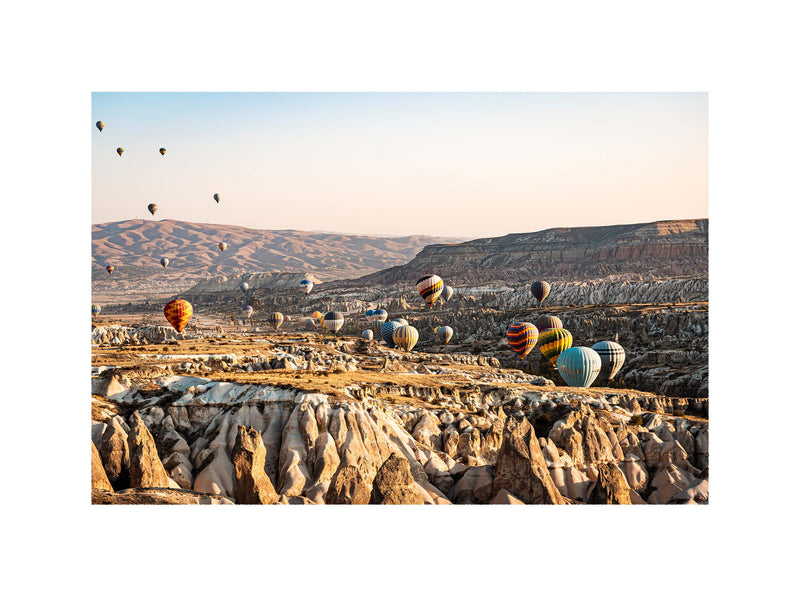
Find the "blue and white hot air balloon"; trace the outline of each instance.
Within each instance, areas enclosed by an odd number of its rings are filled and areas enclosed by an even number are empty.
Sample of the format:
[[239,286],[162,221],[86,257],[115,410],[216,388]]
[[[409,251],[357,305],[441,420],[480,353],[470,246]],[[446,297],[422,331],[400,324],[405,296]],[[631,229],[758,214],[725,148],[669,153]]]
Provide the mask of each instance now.
[[303,293],[307,296],[311,291],[314,285],[312,281],[308,279],[304,278],[300,283],[300,288]]
[[559,356],[557,362],[557,366],[559,373],[564,381],[571,387],[589,387],[597,377],[600,372],[602,364],[601,359],[598,353],[592,349],[587,347],[572,347],[562,352]]
[[395,348],[394,334],[395,330],[405,326],[397,322],[393,321],[387,321],[382,324],[380,331],[381,337],[386,343],[389,348]]

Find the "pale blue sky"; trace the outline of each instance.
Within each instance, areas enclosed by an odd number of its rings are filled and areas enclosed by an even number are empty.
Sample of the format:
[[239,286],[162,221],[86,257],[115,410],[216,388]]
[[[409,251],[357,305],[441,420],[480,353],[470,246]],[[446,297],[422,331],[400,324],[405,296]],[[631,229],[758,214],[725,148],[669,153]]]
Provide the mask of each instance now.
[[[562,226],[592,226],[708,216],[707,94],[701,93],[569,93],[93,93],[91,127],[99,119],[107,124],[102,133],[92,127],[92,223],[151,217],[145,206],[153,201],[160,206],[155,218],[239,225],[255,228],[312,230],[391,235],[426,234],[476,238]],[[211,197],[216,192],[223,198],[218,206]],[[114,149],[126,149],[120,158]]]

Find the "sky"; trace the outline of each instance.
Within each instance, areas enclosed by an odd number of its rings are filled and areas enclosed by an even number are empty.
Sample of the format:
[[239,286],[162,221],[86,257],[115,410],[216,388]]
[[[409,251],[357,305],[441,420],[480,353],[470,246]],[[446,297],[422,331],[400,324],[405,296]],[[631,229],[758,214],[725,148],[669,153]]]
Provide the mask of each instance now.
[[[478,238],[557,227],[592,226],[708,217],[708,101],[706,93],[92,93],[92,224],[138,218],[168,219],[276,230],[288,229],[399,236],[414,234]],[[159,205],[155,218],[146,209],[150,202]],[[100,119],[107,125],[101,133],[93,124]]]

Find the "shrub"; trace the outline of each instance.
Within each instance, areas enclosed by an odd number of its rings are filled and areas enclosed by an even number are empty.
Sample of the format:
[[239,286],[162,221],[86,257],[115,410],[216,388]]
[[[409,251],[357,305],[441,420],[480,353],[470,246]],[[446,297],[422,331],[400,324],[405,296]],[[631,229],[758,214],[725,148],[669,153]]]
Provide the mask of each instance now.
[[642,416],[637,414],[637,415],[632,416],[628,423],[631,425],[635,425],[640,426],[643,424],[643,420]]

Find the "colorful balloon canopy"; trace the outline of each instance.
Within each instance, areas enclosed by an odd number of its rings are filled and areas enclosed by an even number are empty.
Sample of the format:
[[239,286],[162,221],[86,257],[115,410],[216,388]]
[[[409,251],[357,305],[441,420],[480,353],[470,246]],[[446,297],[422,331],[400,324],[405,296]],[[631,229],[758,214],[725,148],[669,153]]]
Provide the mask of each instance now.
[[325,316],[319,311],[314,311],[311,315],[312,318],[316,320],[319,320],[323,318]]
[[159,151],[162,156],[166,153],[166,149],[162,147],[162,148],[159,149]]
[[179,334],[181,333],[191,318],[193,313],[192,305],[188,301],[181,299],[175,299],[168,302],[165,306],[163,311],[167,320]]
[[160,263],[164,269],[165,268],[167,267],[169,263],[169,259],[167,258],[163,258],[160,261]]
[[520,359],[524,359],[535,346],[539,335],[537,328],[532,324],[528,322],[515,322],[507,330],[507,338],[509,343],[512,348],[520,357]]
[[249,288],[249,284],[245,282],[241,282],[239,286],[240,290],[244,293],[246,293],[247,292]]
[[602,341],[594,344],[591,348],[599,355],[601,362],[601,367],[598,378],[603,381],[611,381],[623,366],[625,359],[625,350],[620,344],[610,341]]
[[300,287],[301,291],[308,295],[311,291],[314,285],[312,281],[304,278],[300,283]]
[[369,329],[365,329],[362,333],[362,338],[366,339],[367,340],[372,340],[373,338],[373,331]]
[[221,252],[224,252],[226,250],[227,246],[228,245],[224,242],[220,242],[218,245],[219,248]]
[[277,331],[280,327],[284,321],[284,317],[282,313],[278,312],[270,313],[267,319],[268,323]]
[[115,269],[115,266],[111,265],[107,265],[105,269],[106,269],[109,274],[112,274]]
[[406,351],[411,351],[418,341],[419,337],[418,330],[412,326],[408,325],[401,325],[400,327],[394,330],[392,338],[396,345]]
[[428,305],[432,307],[441,294],[444,286],[442,279],[437,275],[433,274],[429,274],[419,278],[416,284],[416,289]]
[[344,317],[343,313],[336,311],[330,311],[326,313],[323,319],[323,325],[326,330],[336,333],[343,326],[344,322]]
[[385,322],[378,319],[374,319],[370,322],[370,326],[373,331],[375,335],[376,339],[381,339],[381,331],[382,327]]
[[535,320],[534,324],[541,333],[545,331],[550,329],[563,328],[563,323],[558,317],[550,315],[543,315]]
[[571,387],[589,387],[599,374],[601,367],[601,358],[593,349],[586,347],[573,347],[563,351],[557,359],[557,366],[559,373],[564,381]]
[[243,307],[242,312],[243,316],[247,318],[251,318],[254,312],[253,306],[247,305]]
[[395,331],[405,326],[393,321],[387,321],[382,323],[380,330],[381,337],[390,349],[395,347],[394,334]]
[[449,326],[440,326],[436,328],[435,332],[440,339],[445,343],[443,344],[448,344],[452,338],[454,333],[453,329]]
[[541,305],[550,292],[551,286],[545,281],[534,281],[531,286],[531,291],[533,295]]
[[92,304],[91,308],[92,316],[95,317],[99,314],[101,310],[101,306],[97,304]]
[[445,286],[444,289],[443,293],[443,297],[445,301],[448,301],[454,296],[455,292],[454,288],[450,286]]
[[561,353],[572,346],[572,334],[567,330],[563,328],[554,328],[543,332],[539,337],[539,347],[542,355],[550,361],[555,366],[558,358]]
[[373,313],[374,320],[380,321],[381,322],[385,322],[388,318],[388,312],[384,309],[380,308],[376,310]]
[[124,149],[120,147],[116,149],[118,155],[122,156]]
[[158,208],[158,205],[154,203],[152,203],[148,205],[147,208],[150,213],[154,215],[156,212]]
[[97,127],[101,133],[105,126],[105,123],[102,121],[97,121],[96,123],[96,127]]
[[221,198],[219,194],[215,193],[213,196],[213,199],[218,203],[220,202]]

